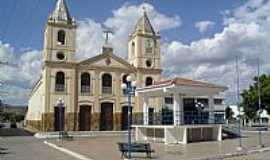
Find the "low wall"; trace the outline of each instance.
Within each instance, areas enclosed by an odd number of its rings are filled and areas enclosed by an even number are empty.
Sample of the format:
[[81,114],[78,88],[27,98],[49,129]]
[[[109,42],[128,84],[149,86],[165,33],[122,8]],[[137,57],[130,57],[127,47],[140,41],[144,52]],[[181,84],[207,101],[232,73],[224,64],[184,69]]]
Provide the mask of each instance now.
[[138,141],[161,141],[165,143],[166,144],[170,144],[172,143],[177,144],[179,143],[184,144],[192,142],[205,141],[211,141],[215,140],[220,141],[222,140],[222,125],[189,125],[177,126],[148,125],[134,125],[135,131],[135,139]]

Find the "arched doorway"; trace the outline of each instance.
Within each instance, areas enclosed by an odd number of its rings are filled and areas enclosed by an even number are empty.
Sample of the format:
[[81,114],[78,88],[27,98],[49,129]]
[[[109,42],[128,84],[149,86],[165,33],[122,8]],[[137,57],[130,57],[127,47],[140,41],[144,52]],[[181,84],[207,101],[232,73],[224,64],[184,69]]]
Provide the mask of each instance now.
[[[121,124],[121,129],[123,130],[127,130],[128,128],[128,106],[123,106],[122,109]],[[131,119],[130,121],[132,125],[132,106],[131,108],[131,117],[130,115]]]
[[54,130],[57,131],[64,131],[65,125],[65,109],[64,107],[60,107],[56,106],[54,109]]
[[80,106],[79,117],[79,130],[82,131],[90,131],[91,129],[91,106],[87,105],[82,105]]
[[100,122],[100,130],[103,131],[109,131],[113,130],[113,103],[101,103],[101,107]]

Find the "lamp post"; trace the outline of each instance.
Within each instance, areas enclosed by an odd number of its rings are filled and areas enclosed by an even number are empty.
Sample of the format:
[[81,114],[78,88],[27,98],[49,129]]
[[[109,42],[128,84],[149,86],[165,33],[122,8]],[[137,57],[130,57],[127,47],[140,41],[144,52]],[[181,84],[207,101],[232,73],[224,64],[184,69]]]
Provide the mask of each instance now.
[[132,78],[129,74],[126,79],[126,83],[122,83],[121,86],[122,90],[123,88],[124,94],[128,96],[128,159],[131,159],[131,151],[130,153],[131,149],[131,117],[132,119],[131,114],[131,97],[135,95],[136,81],[132,81]]
[[63,134],[62,136],[63,127],[62,129],[63,126],[62,125],[62,115],[63,117],[62,113],[64,106],[64,100],[61,98],[60,97],[57,101],[57,105],[59,112],[59,139],[62,139]]
[[202,112],[204,108],[204,104],[200,103],[202,102],[197,102],[195,105],[196,108],[198,109],[199,113],[200,122],[198,123],[202,123]]
[[240,57],[236,56],[236,66],[237,80],[236,78],[237,84],[237,107],[239,116],[238,119],[238,129],[239,139],[239,143],[237,148],[238,150],[242,150],[242,143],[241,128],[241,118],[240,113],[241,115],[240,104],[240,78],[239,65],[238,58]]
[[260,147],[264,147],[264,145],[262,143],[262,135],[261,130],[262,124],[261,115],[262,111],[261,104],[261,91],[260,87],[261,89],[260,78],[260,59],[258,56],[258,60],[257,73],[257,86],[258,102],[259,118],[259,133],[258,131],[259,145]]

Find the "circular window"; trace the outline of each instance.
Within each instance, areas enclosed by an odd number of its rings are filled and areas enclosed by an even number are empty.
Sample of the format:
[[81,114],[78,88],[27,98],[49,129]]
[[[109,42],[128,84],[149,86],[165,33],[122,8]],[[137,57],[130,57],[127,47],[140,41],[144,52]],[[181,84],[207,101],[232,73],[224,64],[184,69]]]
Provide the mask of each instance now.
[[152,65],[152,61],[151,60],[147,60],[146,62],[146,66],[149,67],[153,66]]
[[56,57],[58,58],[56,59],[63,60],[65,59],[65,55],[63,53],[59,52],[60,53],[57,53]]

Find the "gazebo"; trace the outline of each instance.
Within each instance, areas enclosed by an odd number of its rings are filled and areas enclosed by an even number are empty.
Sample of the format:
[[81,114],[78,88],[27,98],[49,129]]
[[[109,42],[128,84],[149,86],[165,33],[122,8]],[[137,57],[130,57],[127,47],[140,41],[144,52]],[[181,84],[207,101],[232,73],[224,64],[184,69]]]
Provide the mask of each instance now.
[[[143,98],[143,125],[132,125],[135,129],[135,138],[137,141],[148,140],[162,141],[166,143],[180,143],[185,144],[189,142],[211,140],[215,140],[222,141],[222,124],[215,124],[213,111],[214,103],[214,96],[219,94],[227,89],[226,87],[202,81],[197,81],[188,79],[180,78],[173,78],[173,79],[157,82],[150,86],[145,87],[136,89],[136,94]],[[163,98],[170,96],[173,98],[173,125],[149,125],[148,109],[149,107],[149,99],[159,97]],[[197,97],[199,96],[203,96],[208,98],[208,105],[207,110],[209,114],[207,123],[199,124],[189,124],[185,123],[184,116],[185,116],[183,98],[188,97]]]

